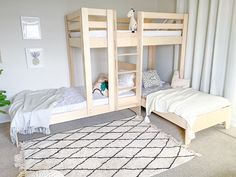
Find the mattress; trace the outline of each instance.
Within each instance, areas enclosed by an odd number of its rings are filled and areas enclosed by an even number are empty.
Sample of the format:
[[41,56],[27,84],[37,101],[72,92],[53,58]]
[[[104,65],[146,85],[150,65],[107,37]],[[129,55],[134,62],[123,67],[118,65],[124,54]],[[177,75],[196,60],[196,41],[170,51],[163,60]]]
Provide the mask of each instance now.
[[152,86],[154,87],[144,88],[143,86],[142,91],[142,97],[145,97],[150,94],[158,91],[163,90],[170,89],[171,87],[169,83],[163,82],[162,82],[161,86]]
[[[169,36],[167,37],[174,36],[181,36],[182,32],[179,30],[151,30],[149,31],[144,31],[143,35],[147,37],[162,37]],[[105,30],[98,30],[94,31],[90,31],[89,34],[90,37],[106,37],[107,33],[107,31]],[[81,36],[81,33],[79,32],[71,32],[70,35],[72,38],[77,38]],[[118,30],[118,32],[124,33],[128,33],[128,32],[132,33],[128,30]]]
[[[80,109],[82,109],[86,108],[87,104],[86,97],[86,91],[84,87],[75,87],[73,88],[66,88],[64,93],[62,97],[53,109],[52,113],[54,114],[68,112]],[[109,101],[108,97],[107,97],[95,92],[93,95],[93,104],[94,106],[105,105],[109,103]],[[128,91],[130,92],[123,93],[119,95],[120,98],[133,96],[136,94],[132,91]]]

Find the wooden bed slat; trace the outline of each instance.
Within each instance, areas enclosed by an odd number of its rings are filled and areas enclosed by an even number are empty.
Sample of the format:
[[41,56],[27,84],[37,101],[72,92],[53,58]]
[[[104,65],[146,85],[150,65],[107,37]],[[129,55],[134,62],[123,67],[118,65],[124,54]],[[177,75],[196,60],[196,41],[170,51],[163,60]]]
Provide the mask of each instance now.
[[102,29],[107,28],[107,23],[105,22],[91,21],[89,21],[89,28],[99,28],[97,29],[101,28]]
[[118,73],[119,75],[124,74],[136,73],[138,71],[136,70],[131,70],[127,71],[119,71]]
[[99,16],[107,16],[107,10],[105,9],[97,9],[90,8],[86,9],[88,10],[88,15]]
[[136,64],[129,63],[127,62],[119,61],[118,64],[118,69],[121,70],[135,70],[136,68]]
[[79,38],[69,38],[69,44],[71,47],[80,48],[81,46],[81,39]]
[[159,45],[167,45],[182,44],[182,37],[143,37],[143,44],[144,46]]
[[71,31],[79,31],[80,27],[80,23],[78,22],[74,22],[72,23],[68,23],[68,30]]
[[154,19],[170,19],[183,20],[184,16],[184,14],[170,13],[164,13],[148,12],[144,12],[143,14],[144,20],[145,18]]
[[165,23],[167,24],[153,23],[144,23],[144,29],[154,30],[155,29],[164,29],[162,30],[172,29],[176,30],[183,29],[183,24],[171,24]]
[[75,19],[76,18],[80,18],[80,10],[78,10],[72,13],[67,15],[66,17],[68,21],[71,21]]
[[139,54],[137,53],[122,53],[124,54],[120,54],[116,55],[119,57],[126,56],[135,56]]

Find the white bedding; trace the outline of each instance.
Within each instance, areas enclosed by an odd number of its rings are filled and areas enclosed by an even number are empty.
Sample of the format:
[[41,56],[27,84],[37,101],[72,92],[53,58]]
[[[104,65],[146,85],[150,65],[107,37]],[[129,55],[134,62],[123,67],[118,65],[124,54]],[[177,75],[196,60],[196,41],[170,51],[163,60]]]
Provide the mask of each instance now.
[[[65,93],[63,97],[61,99],[53,109],[52,111],[54,114],[59,113],[68,112],[80,109],[86,108],[86,95],[85,88],[83,87],[78,87],[76,88],[68,88]],[[93,95],[93,104],[94,106],[105,105],[109,103],[108,97],[104,96],[97,92],[96,91]],[[122,97],[124,97],[134,96],[135,93],[132,91],[128,91],[130,92],[126,92],[119,95],[120,99]]]
[[[77,88],[67,88],[53,89],[33,91],[23,91],[18,94],[14,97],[13,101],[9,110],[9,114],[11,118],[11,130],[10,130],[12,142],[15,143],[16,141],[17,133],[26,134],[30,134],[36,132],[38,132],[46,134],[50,133],[49,124],[50,119],[52,114],[59,113],[67,112],[84,108],[86,107],[86,101],[85,90],[82,86]],[[93,95],[93,102],[94,106],[103,105],[108,104],[109,101],[107,97],[95,92]],[[119,97],[124,97],[133,96],[134,92],[130,91],[120,95]]]
[[[179,30],[153,30],[151,31],[144,31],[143,35],[147,37],[157,37],[174,36],[181,36],[181,31]],[[89,36],[92,37],[106,37],[107,33],[107,31],[105,30],[98,30],[94,31],[89,31]],[[70,35],[71,37],[76,38],[81,36],[81,33],[79,32],[71,32]],[[118,30],[118,32],[122,32],[126,33],[128,32],[132,33],[128,30]]]
[[192,133],[192,127],[198,116],[229,106],[230,104],[228,100],[222,97],[212,95],[197,91],[191,88],[184,89],[178,88],[175,89],[162,90],[148,95],[146,101],[146,112],[147,116],[151,114],[152,111],[165,112],[175,113],[177,115],[181,117],[186,121],[187,125],[187,132],[190,139],[196,138],[193,131]]

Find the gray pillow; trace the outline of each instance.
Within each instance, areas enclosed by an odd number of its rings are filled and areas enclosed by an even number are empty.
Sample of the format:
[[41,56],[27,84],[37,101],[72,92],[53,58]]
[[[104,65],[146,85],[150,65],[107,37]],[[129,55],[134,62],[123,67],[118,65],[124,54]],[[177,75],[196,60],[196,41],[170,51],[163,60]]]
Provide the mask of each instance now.
[[147,88],[155,86],[159,86],[161,85],[160,78],[156,71],[157,70],[149,70],[145,72],[143,72],[143,78],[142,76],[143,84],[144,88]]

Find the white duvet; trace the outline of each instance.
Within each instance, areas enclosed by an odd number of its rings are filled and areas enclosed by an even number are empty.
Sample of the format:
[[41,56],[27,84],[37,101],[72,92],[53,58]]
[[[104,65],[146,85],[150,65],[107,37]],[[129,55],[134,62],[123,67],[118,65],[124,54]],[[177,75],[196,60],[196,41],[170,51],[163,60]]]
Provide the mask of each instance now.
[[179,88],[175,89],[171,89],[159,91],[148,95],[146,99],[146,113],[148,117],[151,113],[151,112],[155,110],[155,111],[167,113],[167,112],[174,113],[179,116],[183,118],[186,121],[187,125],[187,132],[189,136],[191,139],[196,138],[194,134],[191,130],[194,123],[198,116],[211,112],[215,111],[219,109],[230,105],[229,101],[226,99],[222,97],[212,95],[203,93],[199,91],[189,88],[185,89]]

